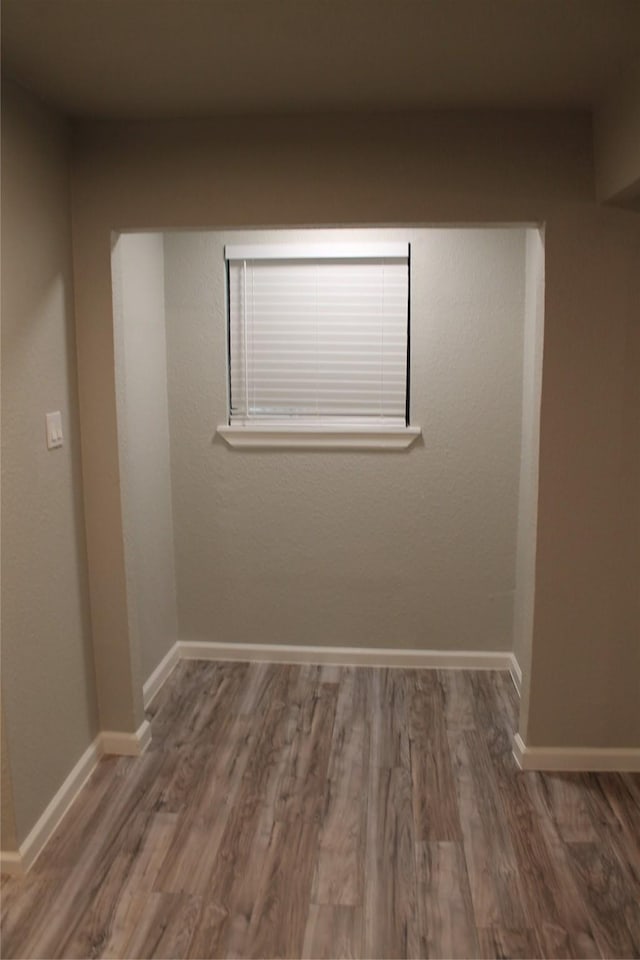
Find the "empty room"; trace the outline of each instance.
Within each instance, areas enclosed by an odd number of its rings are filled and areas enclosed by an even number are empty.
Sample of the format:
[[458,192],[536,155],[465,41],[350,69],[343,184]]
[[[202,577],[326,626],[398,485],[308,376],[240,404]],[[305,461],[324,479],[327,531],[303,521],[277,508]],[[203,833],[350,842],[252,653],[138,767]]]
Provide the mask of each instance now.
[[5,957],[640,957],[640,5],[632,0],[308,0],[2,0],[2,706],[0,948]]

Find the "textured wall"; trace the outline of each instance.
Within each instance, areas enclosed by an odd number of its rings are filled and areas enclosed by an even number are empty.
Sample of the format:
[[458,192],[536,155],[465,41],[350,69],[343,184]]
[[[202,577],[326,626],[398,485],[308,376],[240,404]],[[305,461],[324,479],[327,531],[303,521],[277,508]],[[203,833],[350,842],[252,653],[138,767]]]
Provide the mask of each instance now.
[[[458,112],[393,116],[236,119],[197,122],[84,124],[77,130],[73,200],[75,280],[83,419],[83,458],[94,636],[112,703],[122,696],[126,627],[113,364],[112,300],[109,267],[111,230],[123,228],[175,229],[220,226],[546,222],[547,233],[558,225],[558,239],[546,253],[545,337],[550,328],[555,334],[545,341],[541,421],[539,536],[553,538],[559,510],[567,511],[576,530],[588,531],[603,503],[617,497],[631,475],[624,458],[607,457],[597,469],[599,488],[582,477],[579,464],[558,470],[579,438],[586,445],[594,422],[604,431],[634,417],[633,381],[620,405],[566,406],[566,393],[557,386],[580,378],[587,396],[607,395],[620,371],[595,362],[561,340],[564,329],[576,340],[576,325],[599,268],[587,275],[576,260],[566,274],[566,254],[581,242],[591,250],[586,262],[592,265],[602,245],[614,271],[620,268],[619,286],[606,285],[605,314],[614,320],[599,332],[607,351],[625,349],[631,317],[638,314],[632,295],[634,275],[626,266],[637,253],[629,230],[614,243],[602,224],[594,200],[591,125],[588,114],[531,114]],[[593,675],[574,670],[577,654],[607,663],[611,652],[610,631],[590,623],[594,606],[610,607],[609,582],[590,567],[567,590],[543,590],[535,597],[534,644],[545,646],[546,624],[556,653],[532,664],[538,678],[531,691],[530,711],[548,717],[544,732],[548,745],[578,745],[593,734],[593,723],[607,725],[608,703],[619,699],[615,723],[606,727],[609,746],[629,745],[637,735],[628,718],[638,707],[630,679],[616,671],[602,675],[611,685],[606,697],[593,700],[591,721],[582,732],[571,720],[571,703],[587,704],[593,692]],[[633,502],[628,493],[619,514],[627,520],[608,537],[600,537],[601,563],[618,569],[620,555],[633,557]],[[581,563],[582,542],[574,536],[570,548],[538,552],[537,570],[550,584],[563,582],[565,564]],[[638,613],[628,598],[620,610],[621,628],[617,633],[617,662],[625,671],[637,658]],[[566,607],[573,610],[572,637],[564,637]],[[559,661],[562,665],[562,683],[556,683]],[[582,648],[583,626],[590,639]]]
[[[91,645],[82,500],[72,285],[68,163],[65,129],[41,106],[8,83],[3,83],[2,126],[2,641],[3,703],[14,793],[17,840],[21,842],[97,731],[96,695]],[[61,410],[65,440],[63,448],[48,452],[45,440],[45,412]]]
[[540,221],[560,202],[588,200],[593,191],[590,118],[577,112],[562,115],[458,112],[376,116],[292,117],[161,123],[82,123],[75,131],[73,210],[75,283],[80,392],[83,416],[83,462],[94,645],[102,713],[111,725],[124,730],[141,716],[141,704],[135,700],[138,682],[130,683],[130,659],[116,427],[112,294],[110,268],[112,230],[199,228],[218,226],[465,223]]
[[163,237],[159,234],[124,234],[119,237],[113,255],[114,277],[114,312],[120,456],[130,627],[139,648],[141,677],[146,680],[178,638],[169,449],[165,323]]
[[535,612],[526,743],[541,746],[558,743],[558,731],[562,731],[562,742],[587,746],[640,746],[640,218],[630,213],[585,210],[548,223],[545,233],[546,277]]
[[13,786],[9,757],[9,750],[6,733],[6,725],[4,719],[4,709],[0,706],[0,825],[0,849],[4,852],[17,850],[18,845],[16,831]]
[[535,597],[535,572],[539,453],[539,428],[544,317],[544,243],[542,230],[527,230],[525,272],[525,304],[522,385],[522,420],[516,563],[516,587],[514,603],[513,651],[525,678],[524,699],[528,694],[527,686],[531,651]]
[[[288,242],[305,237],[299,231],[167,234],[165,245],[169,388],[180,629],[181,639],[304,644],[487,650],[511,648],[520,449],[522,348],[524,308],[524,230],[454,230],[384,231],[386,237],[412,243],[411,374],[411,422],[423,428],[422,440],[404,453],[241,451],[229,449],[213,432],[227,417],[225,277],[223,253],[224,242]],[[383,233],[340,232],[343,240],[379,238]],[[314,233],[313,239],[329,239],[336,234]]]
[[625,71],[596,111],[594,118],[594,138],[598,196],[601,200],[622,203],[626,197],[635,204],[635,210],[640,209],[640,56]]

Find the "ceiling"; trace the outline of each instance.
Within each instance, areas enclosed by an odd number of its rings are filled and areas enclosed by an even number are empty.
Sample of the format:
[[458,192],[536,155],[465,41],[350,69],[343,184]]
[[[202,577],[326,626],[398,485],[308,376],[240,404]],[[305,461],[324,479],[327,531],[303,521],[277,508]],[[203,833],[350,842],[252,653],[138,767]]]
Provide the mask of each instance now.
[[631,60],[640,54],[640,0],[2,0],[2,71],[71,117],[174,117],[232,113],[475,107],[484,108],[592,108]]

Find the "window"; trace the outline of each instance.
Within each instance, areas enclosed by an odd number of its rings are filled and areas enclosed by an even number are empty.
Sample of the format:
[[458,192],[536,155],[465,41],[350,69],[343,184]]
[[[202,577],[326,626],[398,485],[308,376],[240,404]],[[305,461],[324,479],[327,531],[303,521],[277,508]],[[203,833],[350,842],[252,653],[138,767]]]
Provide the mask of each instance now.
[[225,251],[228,278],[230,427],[219,430],[228,440],[244,445],[272,445],[337,446],[407,446],[420,431],[408,428],[409,269],[409,248],[407,244],[384,244],[373,246],[228,246]]

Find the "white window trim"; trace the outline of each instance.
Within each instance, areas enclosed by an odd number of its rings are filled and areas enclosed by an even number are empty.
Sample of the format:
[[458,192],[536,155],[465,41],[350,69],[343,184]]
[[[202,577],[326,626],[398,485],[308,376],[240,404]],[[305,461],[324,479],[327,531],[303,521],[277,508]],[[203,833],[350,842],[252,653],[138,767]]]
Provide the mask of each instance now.
[[407,259],[410,244],[403,242],[382,242],[380,243],[331,243],[269,244],[265,245],[255,244],[225,245],[224,256],[227,261],[256,260],[299,260],[310,259],[315,260],[326,259],[337,260],[370,258],[383,259]]
[[[237,421],[218,426],[217,432],[230,447],[241,449],[377,450],[407,450],[421,435],[421,427],[381,421],[363,424],[292,421],[269,421],[262,423],[256,420]],[[224,256],[228,262],[247,260],[349,259],[376,258],[391,260],[396,259],[405,260],[409,255],[409,244],[405,242],[379,242],[364,244],[311,244],[307,243],[268,245],[246,244],[225,246]]]
[[377,425],[352,427],[341,425],[330,427],[319,425],[234,425],[219,425],[216,432],[232,447],[242,449],[296,448],[334,450],[342,449],[351,450],[404,450],[411,446],[421,435],[421,428],[416,426],[398,427],[386,427]]

